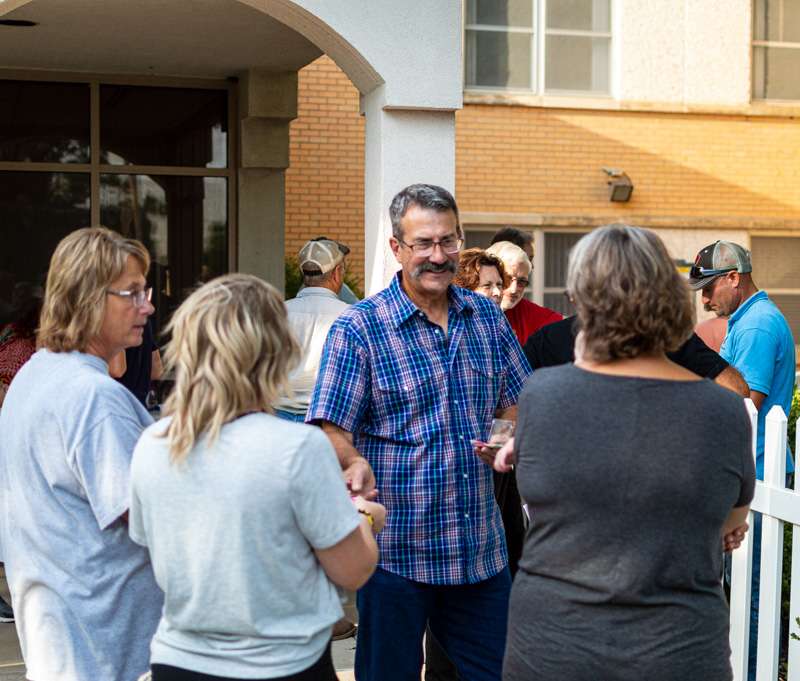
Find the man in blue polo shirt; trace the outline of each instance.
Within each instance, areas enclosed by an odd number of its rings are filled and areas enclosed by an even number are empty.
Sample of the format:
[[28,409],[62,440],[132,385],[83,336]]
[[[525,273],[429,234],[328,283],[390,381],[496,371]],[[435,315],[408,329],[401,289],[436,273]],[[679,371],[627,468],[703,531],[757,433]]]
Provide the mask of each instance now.
[[[786,319],[764,291],[760,291],[753,281],[750,253],[740,245],[727,241],[718,241],[699,251],[690,273],[690,286],[696,290],[702,290],[703,305],[718,315],[729,317],[727,334],[720,350],[721,356],[740,371],[749,387],[751,399],[758,410],[756,461],[757,479],[764,479],[764,461],[765,417],[774,405],[779,405],[787,416],[790,410],[795,377],[795,343]],[[754,562],[751,612],[749,678],[755,677],[760,560],[761,526],[761,514],[755,514],[753,533]],[[787,473],[794,471],[791,454],[787,445]]]
[[451,284],[463,241],[456,203],[448,191],[432,185],[411,185],[396,195],[390,207],[393,235],[389,244],[402,269],[385,290],[349,308],[334,322],[324,347],[319,374],[306,420],[320,424],[331,439],[353,493],[366,493],[375,485],[387,510],[387,523],[378,538],[381,555],[378,570],[358,594],[359,626],[355,664],[358,681],[409,681],[420,678],[423,634],[427,625],[457,667],[460,677],[472,681],[500,681],[510,585],[502,520],[493,495],[491,460],[494,454],[479,446],[475,452],[470,441],[488,439],[493,417],[515,420],[517,398],[530,368],[500,308],[489,299]]

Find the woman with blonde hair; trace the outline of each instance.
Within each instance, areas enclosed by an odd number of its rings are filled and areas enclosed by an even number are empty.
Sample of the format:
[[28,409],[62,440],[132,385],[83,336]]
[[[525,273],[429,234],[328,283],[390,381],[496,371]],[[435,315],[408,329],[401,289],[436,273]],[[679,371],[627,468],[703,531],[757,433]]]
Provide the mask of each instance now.
[[22,366],[9,387],[0,416],[0,541],[28,678],[67,681],[78,679],[130,681],[147,669],[148,647],[161,611],[162,596],[155,583],[147,552],[129,540],[127,529],[131,455],[140,433],[153,420],[132,394],[108,375],[108,362],[126,348],[140,344],[145,323],[154,310],[145,281],[150,258],[142,244],[103,228],[84,228],[71,233],[58,244],[50,262],[38,333],[39,350]]
[[286,386],[288,374],[298,359],[299,348],[290,331],[282,298],[272,286],[251,275],[231,274],[212,280],[190,295],[175,313],[168,328],[172,336],[165,353],[166,367],[174,372],[175,386],[164,407],[166,417],[144,432],[133,454],[130,537],[149,549],[158,584],[165,592],[164,612],[152,644],[152,681],[251,679],[335,681],[329,646],[332,626],[343,615],[335,585],[354,591],[368,579],[377,563],[377,546],[372,534],[383,526],[385,511],[381,505],[349,497],[334,450],[320,429],[274,417],[273,405]]
[[[724,681],[731,679],[727,606],[720,581],[723,536],[744,523],[755,486],[749,421],[741,397],[671,362],[664,354],[679,347],[693,331],[693,309],[686,281],[681,278],[661,241],[650,231],[623,225],[610,225],[584,236],[569,255],[568,285],[580,324],[575,363],[535,371],[521,394],[514,450],[519,488],[533,515],[512,593],[503,678],[507,681],[537,680],[674,681],[693,679]],[[501,450],[495,467],[504,471],[512,461]]]

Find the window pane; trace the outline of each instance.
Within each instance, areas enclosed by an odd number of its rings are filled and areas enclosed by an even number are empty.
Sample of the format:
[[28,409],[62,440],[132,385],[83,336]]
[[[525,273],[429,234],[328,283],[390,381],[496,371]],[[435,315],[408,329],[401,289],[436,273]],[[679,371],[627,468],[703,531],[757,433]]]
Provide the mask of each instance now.
[[132,164],[223,168],[227,166],[227,91],[172,88],[105,85],[100,87],[101,111],[100,115],[102,162],[117,165]]
[[609,39],[577,36],[548,35],[546,39],[545,76],[545,85],[547,90],[561,90],[605,93],[609,92]]
[[575,314],[575,310],[573,305],[563,293],[545,293],[543,297],[543,302],[544,306],[556,311],[567,317],[571,316]]
[[791,330],[795,344],[800,344],[800,295],[772,295],[766,290],[771,300],[776,304],[786,318]]
[[568,257],[570,250],[582,237],[583,233],[545,233],[544,261],[545,271],[545,287],[566,287]]
[[610,31],[610,5],[609,0],[548,0],[547,5],[547,28],[604,32]]
[[90,223],[90,175],[79,173],[0,172],[0,242],[3,246],[0,250],[0,325],[6,320],[15,285],[26,282],[36,285],[44,285],[50,258],[58,242],[69,233]]
[[50,83],[23,81],[0,80],[0,161],[78,163],[88,163],[90,159],[90,89],[88,84]]
[[155,325],[159,331],[171,313],[194,287],[227,271],[227,179],[219,178],[103,174],[101,178],[101,223],[131,237],[141,240],[149,250],[153,260],[150,276],[154,289]]
[[800,258],[800,238],[784,237],[751,237],[751,253],[754,276],[759,286],[767,289],[774,288],[800,288],[800,279],[797,275]]
[[786,42],[800,42],[800,3],[796,0],[756,0],[754,8],[754,17],[753,24],[755,40]]
[[485,249],[489,247],[494,231],[474,230],[465,230],[465,249],[472,248],[480,248]]
[[477,31],[467,31],[467,73],[466,80],[468,86],[503,87],[518,89],[531,89],[531,46],[532,38],[530,34]]
[[778,99],[795,100],[800,99],[800,78],[796,77],[800,69],[800,49],[764,47],[755,46],[753,50],[753,97],[759,99]]
[[533,0],[468,0],[467,7],[467,24],[482,24],[500,26],[507,26],[531,28],[533,16]]

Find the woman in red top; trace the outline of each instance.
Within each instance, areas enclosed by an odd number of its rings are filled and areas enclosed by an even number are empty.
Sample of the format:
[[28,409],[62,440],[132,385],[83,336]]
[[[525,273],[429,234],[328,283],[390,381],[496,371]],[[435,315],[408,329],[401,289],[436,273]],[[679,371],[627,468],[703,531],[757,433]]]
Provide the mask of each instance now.
[[531,262],[523,250],[511,242],[505,241],[492,244],[486,252],[496,256],[502,261],[510,281],[502,296],[501,306],[521,345],[525,343],[529,336],[547,324],[563,319],[562,315],[555,311],[536,304],[524,298],[524,293],[530,281],[532,270]]

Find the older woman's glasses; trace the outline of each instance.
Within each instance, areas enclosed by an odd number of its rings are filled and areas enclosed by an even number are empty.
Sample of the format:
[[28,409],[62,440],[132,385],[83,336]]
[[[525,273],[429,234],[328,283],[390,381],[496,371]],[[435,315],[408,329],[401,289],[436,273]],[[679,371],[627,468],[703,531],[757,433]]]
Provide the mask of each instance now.
[[106,293],[125,298],[130,300],[135,307],[142,307],[151,301],[152,293],[152,288],[146,288],[148,289],[125,290],[119,290],[107,289]]
[[415,255],[422,257],[429,257],[433,252],[435,247],[439,246],[445,254],[451,255],[457,253],[461,248],[463,244],[463,239],[455,237],[447,237],[439,241],[429,240],[420,240],[410,244],[398,239],[400,243],[412,250]]

